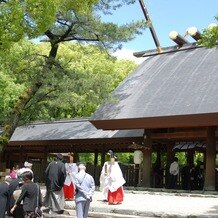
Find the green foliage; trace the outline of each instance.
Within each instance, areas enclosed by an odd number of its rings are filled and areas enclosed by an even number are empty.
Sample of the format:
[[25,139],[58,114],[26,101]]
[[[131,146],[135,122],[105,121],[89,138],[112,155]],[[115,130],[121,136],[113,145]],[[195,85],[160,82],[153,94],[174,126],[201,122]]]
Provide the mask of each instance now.
[[33,38],[38,36],[45,31],[55,22],[57,10],[61,0],[19,0],[21,1],[13,0],[7,0],[9,1],[0,2],[0,49],[7,49],[11,47],[12,43],[17,42],[27,36],[28,37]]
[[[106,56],[102,50],[115,49],[121,47],[122,43],[127,41],[133,39],[136,34],[141,34],[146,26],[144,21],[134,21],[130,23],[119,26],[115,24],[102,22],[100,15],[102,11],[110,13],[124,4],[134,3],[134,1],[128,0],[103,0],[105,1],[91,0],[82,1],[76,0],[64,0],[64,2],[59,0],[5,0],[0,2],[0,60],[2,64],[1,71],[9,81],[9,88],[14,84],[18,85],[11,101],[3,100],[9,109],[8,114],[2,113],[4,118],[1,122],[7,123],[11,126],[10,131],[4,134],[10,137],[17,125],[26,122],[39,119],[49,119],[68,118],[78,116],[89,116],[96,108],[108,95],[115,87],[134,66],[126,62],[121,63],[115,67],[115,60]],[[71,60],[63,53],[61,56],[62,42],[73,41],[85,44],[96,45],[101,49],[93,47],[91,51],[87,51],[87,48],[82,49],[92,55],[92,59],[84,53],[80,53],[77,49],[78,56],[71,54],[78,48],[72,46],[69,53]],[[21,40],[26,39],[32,39],[39,36],[45,41],[50,43],[48,49],[41,48],[41,50],[35,45]],[[127,71],[117,74],[119,66],[128,64]],[[74,56],[76,57],[80,56],[80,60],[76,62]],[[93,52],[95,49],[100,57]]]
[[[208,28],[204,30],[202,36],[201,34],[201,38],[198,42],[198,44],[203,45],[203,46],[211,48],[211,47],[218,46],[218,25],[214,26]],[[218,16],[214,19],[218,20]]]
[[134,159],[133,153],[118,153],[116,154],[118,158],[119,163],[120,162],[121,163],[129,164],[133,164],[134,163],[133,159]]
[[[109,55],[104,51],[95,46],[82,46],[78,44],[66,43],[60,46],[59,52],[55,66],[49,72],[40,89],[37,93],[26,105],[21,117],[22,123],[38,120],[49,120],[82,116],[90,116],[101,102],[105,100],[107,97],[116,87],[136,66],[132,61],[119,61]],[[18,100],[26,97],[26,92],[32,83],[43,78],[45,71],[41,71],[46,61],[44,58],[49,51],[49,47],[46,43],[40,44],[35,44],[24,40],[14,45],[5,56],[0,57],[1,64],[0,93],[2,94],[1,105],[0,122],[4,124]]]
[[1,71],[0,72],[0,97],[1,95],[0,102],[0,112],[1,110],[0,117],[1,124],[10,113],[13,107],[19,96],[23,93],[24,89],[24,85],[20,84],[17,84],[14,79],[5,73]]
[[[77,44],[65,43],[60,48],[57,59],[58,61],[56,66],[52,70],[45,80],[43,85],[36,96],[28,103],[28,111],[22,115],[22,119],[28,120],[49,120],[65,118],[80,117],[86,117],[91,115],[96,109],[98,105],[102,103],[107,97],[116,87],[136,66],[132,61],[117,61],[117,60],[95,46],[81,46]],[[42,55],[47,52],[47,46],[43,44],[38,48]]]
[[94,163],[94,153],[80,153],[79,156],[79,161],[81,162],[85,162],[87,164],[93,165]]

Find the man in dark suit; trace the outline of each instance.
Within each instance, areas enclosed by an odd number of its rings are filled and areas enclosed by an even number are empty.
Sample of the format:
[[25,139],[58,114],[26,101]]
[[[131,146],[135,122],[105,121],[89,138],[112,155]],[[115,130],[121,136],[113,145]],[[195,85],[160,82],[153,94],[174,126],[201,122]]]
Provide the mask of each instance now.
[[45,197],[44,206],[49,208],[49,214],[62,214],[64,211],[65,202],[63,188],[66,176],[66,171],[65,164],[62,162],[63,158],[62,154],[58,153],[56,157],[56,160],[52,161],[48,166],[46,170],[46,179],[45,183],[46,187],[46,195]]
[[11,179],[10,176],[6,176],[5,181],[1,183],[0,184],[0,217],[3,218],[5,217],[5,213],[7,212],[7,206],[9,195],[9,183]]
[[[8,211],[8,215],[11,215],[12,216],[11,212],[10,214],[10,210],[14,205],[15,203],[14,192],[17,190],[20,195],[21,190],[20,187],[21,186],[23,185],[23,182],[21,178],[16,178],[18,179],[14,179],[10,182],[9,187],[9,196],[7,209]],[[14,218],[18,218],[22,217],[24,213],[22,204],[18,206],[14,212],[13,215]]]

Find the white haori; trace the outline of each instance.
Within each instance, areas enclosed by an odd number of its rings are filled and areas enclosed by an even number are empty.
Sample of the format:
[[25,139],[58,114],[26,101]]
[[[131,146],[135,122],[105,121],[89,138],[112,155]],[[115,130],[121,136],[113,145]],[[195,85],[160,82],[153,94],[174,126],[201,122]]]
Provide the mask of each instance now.
[[114,162],[114,163],[107,161],[109,162],[105,162],[103,168],[102,166],[102,170],[100,178],[100,189],[105,199],[107,199],[108,194],[108,190],[111,190],[109,191],[113,192],[117,191],[117,189],[124,185],[126,181],[125,180],[123,177],[123,175],[119,165],[118,162]]
[[126,182],[124,178],[123,179],[123,175],[119,165],[117,162],[115,162],[111,164],[109,178],[109,189],[112,193],[113,192],[117,191],[117,189],[124,185]]
[[175,162],[171,163],[170,168],[170,174],[174,175],[178,175],[179,171],[179,167],[178,162],[174,161]]
[[67,174],[64,184],[68,186],[70,186],[72,182],[74,185],[75,181],[75,174],[79,173],[78,172],[78,168],[76,164],[77,163],[65,163],[65,166]]

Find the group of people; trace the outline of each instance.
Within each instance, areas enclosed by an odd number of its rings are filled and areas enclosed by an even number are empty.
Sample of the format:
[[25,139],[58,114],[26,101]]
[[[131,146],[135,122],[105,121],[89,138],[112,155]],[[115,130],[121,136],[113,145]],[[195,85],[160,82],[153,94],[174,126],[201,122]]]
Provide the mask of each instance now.
[[183,167],[181,171],[182,189],[187,190],[203,190],[204,184],[204,166],[202,162],[200,161],[198,161],[196,165],[197,166],[191,165],[188,163]]
[[34,217],[35,212],[39,208],[39,210],[42,205],[41,194],[40,188],[37,184],[33,182],[33,172],[31,168],[33,163],[26,161],[23,168],[13,172],[14,177],[11,176],[11,173],[5,177],[5,181],[0,184],[0,217],[4,218],[6,216],[21,217]]
[[[73,159],[73,155],[70,155],[70,162],[65,164],[62,162],[63,158],[62,154],[57,154],[57,159],[49,164],[46,170],[46,179],[45,183],[46,187],[46,195],[44,201],[44,206],[49,208],[49,214],[62,214],[64,210],[65,200],[73,200],[75,195],[76,213],[78,218],[87,218],[90,205],[95,189],[95,184],[94,179],[91,175],[86,172],[86,164],[82,162],[75,164]],[[105,162],[101,172],[100,181],[100,188],[103,194],[103,201],[107,201],[109,205],[110,204],[121,204],[123,200],[124,194],[123,189],[123,185],[125,182],[122,172],[117,161],[117,158],[110,149],[107,154],[108,154],[109,160]]]
[[44,206],[49,209],[49,214],[63,214],[64,212],[65,200],[71,200],[75,198],[76,210],[77,218],[88,218],[88,212],[92,198],[95,188],[95,184],[94,179],[91,175],[86,172],[86,163],[81,162],[76,165],[73,161],[73,157],[74,156],[70,155],[70,163],[63,164],[63,154],[57,154],[56,160],[52,161],[48,166],[46,170],[46,179],[45,183],[46,187],[46,193],[44,201]]
[[[26,161],[23,168],[19,169],[11,168],[10,175],[6,176],[5,181],[0,184],[0,217],[4,218],[6,215],[19,218],[23,217],[28,218],[39,217],[42,215],[41,210],[43,204],[47,209],[49,214],[64,214],[65,200],[75,200],[77,218],[87,218],[90,205],[95,189],[95,185],[94,178],[86,172],[86,164],[82,162],[74,163],[73,154],[69,154],[69,163],[63,163],[63,155],[58,153],[54,161],[50,162],[45,171],[45,181],[46,191],[44,200],[42,200],[42,196],[40,186],[34,182],[34,174],[32,170],[32,164],[30,161]],[[100,188],[102,191],[102,200],[108,202],[108,204],[121,204],[124,196],[123,187],[125,181],[123,177],[122,172],[117,161],[117,158],[111,150],[107,153],[109,160],[104,163],[100,178]]]
[[[203,171],[204,167],[202,162],[200,161],[198,161],[196,166],[192,165],[191,166],[188,162],[181,170],[181,188],[184,190],[202,190],[204,185],[204,173]],[[173,162],[171,163],[169,172],[170,172],[169,188],[173,189],[176,188],[177,184],[177,181],[179,173],[179,168],[178,159],[179,158],[175,157]]]

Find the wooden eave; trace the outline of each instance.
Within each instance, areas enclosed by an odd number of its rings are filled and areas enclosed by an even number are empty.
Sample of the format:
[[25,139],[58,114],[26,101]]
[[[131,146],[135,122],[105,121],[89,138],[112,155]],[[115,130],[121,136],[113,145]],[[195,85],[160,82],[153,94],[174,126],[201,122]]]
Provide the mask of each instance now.
[[194,114],[180,115],[164,116],[148,117],[123,119],[119,119],[97,120],[90,120],[90,121],[97,129],[110,130],[115,130],[120,129],[118,130],[133,129],[148,129],[169,128],[174,128],[201,127],[214,126],[218,126],[218,113],[204,113],[202,114]]
[[6,148],[6,152],[13,151],[17,151],[21,149],[23,151],[40,152],[38,151],[45,152],[43,151],[50,152],[62,152],[66,151],[67,152],[71,151],[78,152],[93,152],[95,151],[104,152],[109,149],[113,149],[115,151],[133,151],[127,147],[134,142],[139,144],[143,141],[142,137],[127,137],[125,138],[107,138],[85,139],[80,139],[74,140],[76,139],[68,140],[47,140],[25,141],[11,141]]

